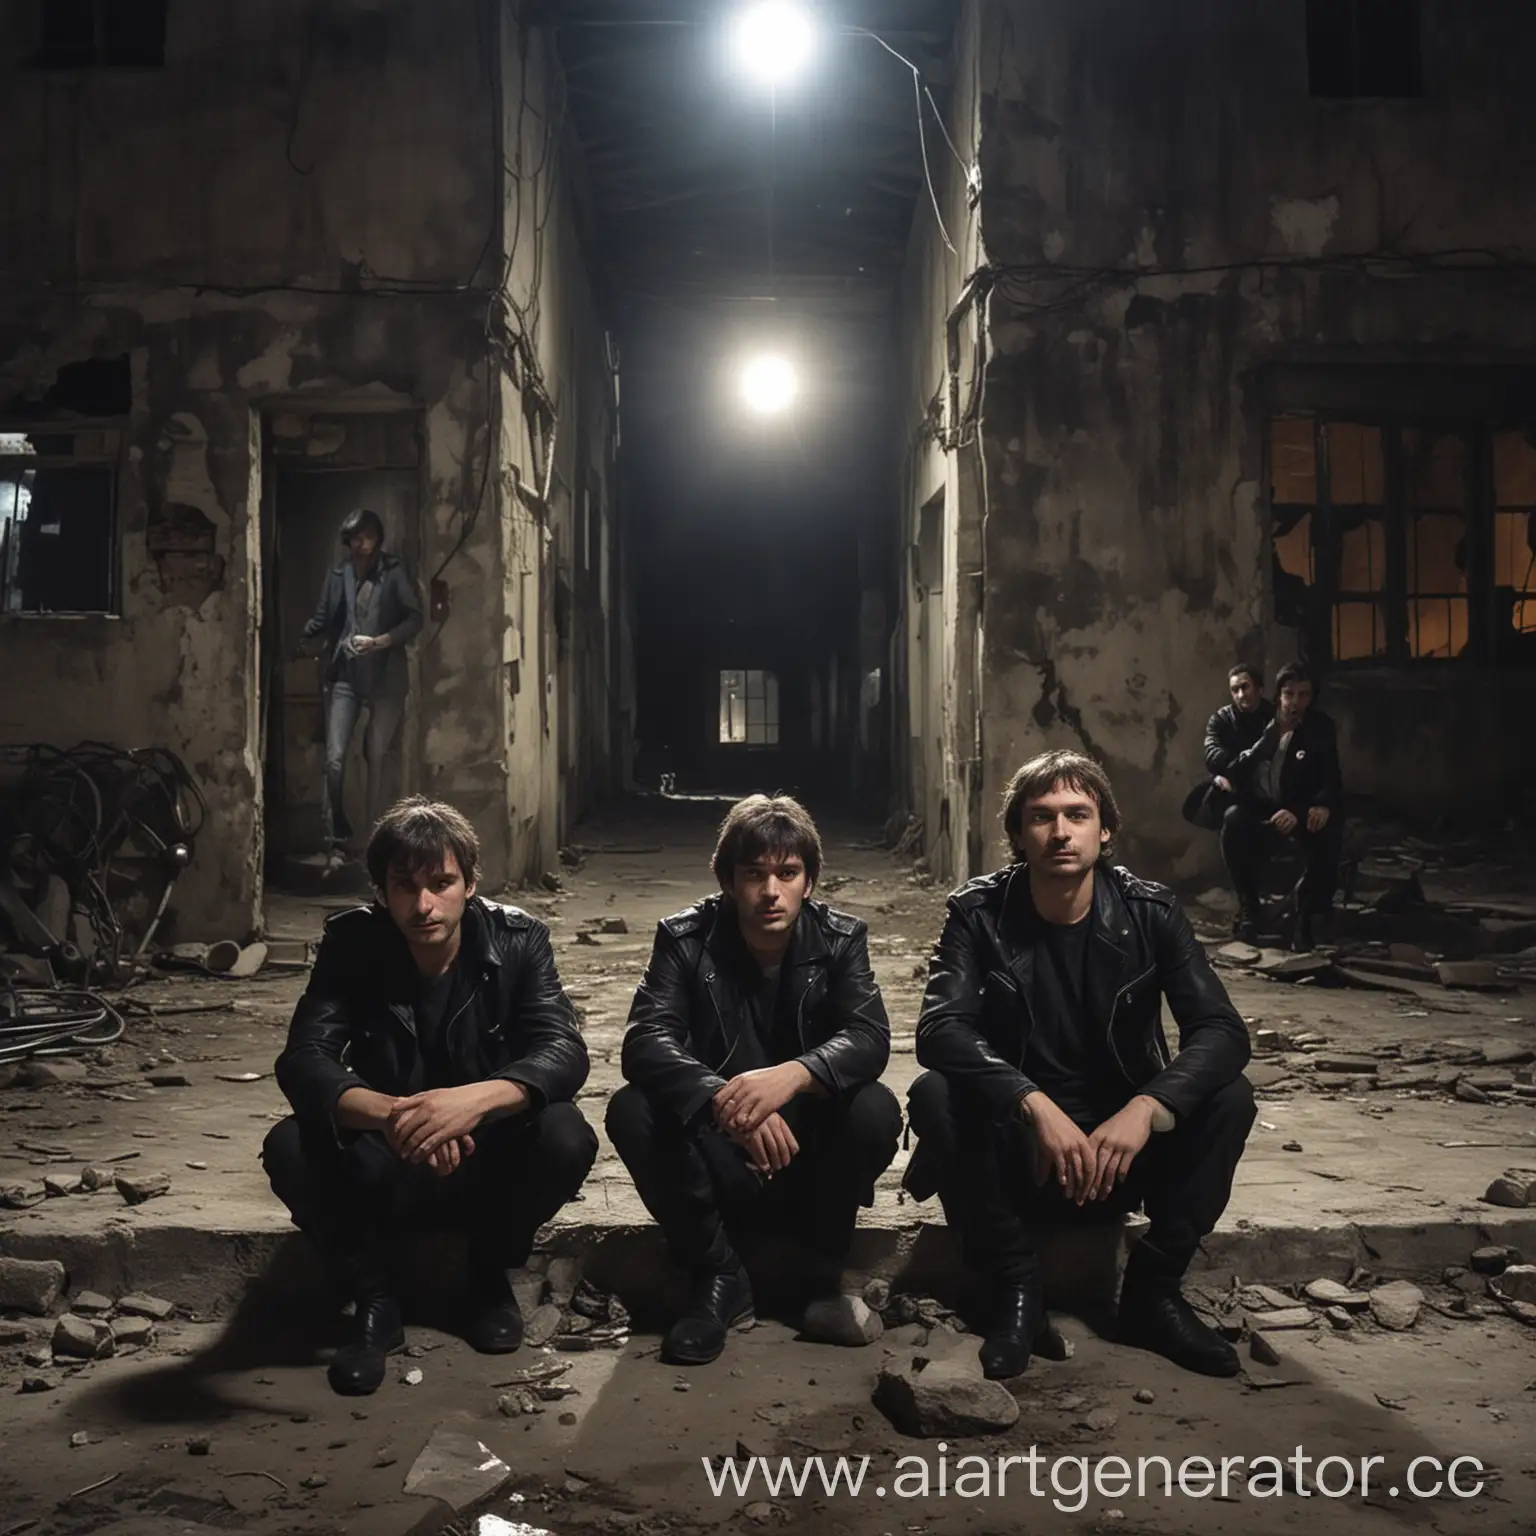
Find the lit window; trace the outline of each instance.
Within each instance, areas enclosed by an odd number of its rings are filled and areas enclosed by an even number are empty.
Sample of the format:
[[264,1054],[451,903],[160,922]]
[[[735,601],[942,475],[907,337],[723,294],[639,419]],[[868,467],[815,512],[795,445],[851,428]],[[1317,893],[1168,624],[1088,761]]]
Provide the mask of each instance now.
[[720,743],[754,746],[771,746],[779,743],[779,717],[778,684],[775,673],[758,670],[723,670],[720,674]]
[[0,433],[0,614],[105,613],[115,612],[115,464],[119,437],[110,432],[32,434]]

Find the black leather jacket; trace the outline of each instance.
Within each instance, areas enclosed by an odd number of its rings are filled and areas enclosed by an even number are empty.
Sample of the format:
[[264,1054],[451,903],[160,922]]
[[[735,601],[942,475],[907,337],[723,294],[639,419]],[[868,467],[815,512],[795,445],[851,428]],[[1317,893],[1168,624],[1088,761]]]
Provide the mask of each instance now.
[[[747,1023],[748,1003],[738,979],[740,940],[733,908],[720,896],[712,896],[660,923],[649,964],[636,992],[621,1050],[624,1078],[689,1124],[721,1088]],[[829,1093],[840,1094],[878,1079],[889,1061],[889,1020],[869,962],[866,923],[811,900],[802,907],[785,961],[781,985],[789,988],[803,1054],[798,1058]]]
[[[328,919],[307,989],[297,1004],[286,1047],[276,1062],[276,1080],[300,1119],[319,1130],[332,1127],[335,1102],[350,1087],[364,1087],[399,1096],[421,1088],[413,1004],[419,981],[406,944],[385,908],[376,904],[339,913]],[[588,1077],[589,1061],[572,1006],[562,988],[545,925],[523,911],[473,897],[465,909],[455,1008],[445,1021],[445,1043],[457,1081],[467,1083],[502,1077],[531,1089],[536,1106],[573,1099]]]
[[1341,810],[1344,796],[1335,724],[1329,716],[1316,709],[1308,709],[1295,728],[1280,767],[1278,799],[1271,799],[1262,786],[1264,768],[1274,759],[1282,733],[1277,720],[1271,720],[1256,742],[1235,759],[1230,774],[1242,800],[1266,810],[1276,803],[1303,820],[1311,806],[1323,806],[1334,812]]
[[[1100,863],[1095,874],[1086,1003],[1092,1025],[1125,1085],[1126,1097],[1148,1093],[1179,1115],[1187,1114],[1239,1075],[1251,1056],[1247,1031],[1170,890]],[[1027,868],[1021,863],[969,882],[949,898],[947,922],[934,954],[916,1036],[917,1060],[962,1087],[1000,1118],[1013,1113],[1023,1095],[1035,1087],[1021,1068],[1032,1023],[1029,1003],[1035,952],[1027,933],[1034,917]],[[1165,997],[1179,1026],[1179,1055],[1171,1060],[1159,1017]]]
[[1204,743],[1205,770],[1212,776],[1228,777],[1239,754],[1256,743],[1274,712],[1273,702],[1261,697],[1256,710],[1244,713],[1231,703],[1217,709],[1209,716]]

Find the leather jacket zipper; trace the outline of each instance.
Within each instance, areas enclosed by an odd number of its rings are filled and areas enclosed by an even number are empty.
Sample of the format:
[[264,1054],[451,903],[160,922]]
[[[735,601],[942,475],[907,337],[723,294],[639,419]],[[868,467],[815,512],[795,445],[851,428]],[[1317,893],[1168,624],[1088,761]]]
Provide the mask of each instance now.
[[740,1034],[732,1039],[726,1024],[724,1014],[714,989],[718,973],[712,972],[705,976],[704,981],[717,1017],[721,1026],[722,1036],[731,1042],[726,1056],[718,1068],[714,1069],[719,1075],[723,1073],[740,1042]]
[[1113,1028],[1120,1001],[1129,991],[1154,973],[1156,969],[1155,965],[1127,983],[1117,992],[1113,1001],[1106,1031],[1106,1039],[1117,1066],[1126,1080],[1134,1085],[1135,1081],[1127,1071],[1119,1052],[1113,1033]]

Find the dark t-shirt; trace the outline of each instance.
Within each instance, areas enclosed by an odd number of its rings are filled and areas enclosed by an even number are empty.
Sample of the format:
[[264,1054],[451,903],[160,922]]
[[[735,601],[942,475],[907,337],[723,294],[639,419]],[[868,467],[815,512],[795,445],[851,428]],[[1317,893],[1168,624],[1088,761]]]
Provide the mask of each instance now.
[[765,968],[749,957],[738,966],[736,978],[746,1002],[747,1031],[730,1063],[731,1073],[778,1065],[799,1055],[800,1049],[788,1008],[784,1004],[784,989],[781,984],[783,965]]
[[1094,1127],[1121,1107],[1125,1099],[1107,1081],[1103,1042],[1093,1039],[1086,1001],[1092,913],[1076,924],[1060,925],[1039,920],[1031,1002],[1033,1025],[1024,1060],[1024,1072],[1072,1119],[1086,1128]]
[[421,978],[413,1009],[424,1088],[452,1086],[452,1069],[446,1046],[446,1026],[460,969],[456,962],[437,978]]

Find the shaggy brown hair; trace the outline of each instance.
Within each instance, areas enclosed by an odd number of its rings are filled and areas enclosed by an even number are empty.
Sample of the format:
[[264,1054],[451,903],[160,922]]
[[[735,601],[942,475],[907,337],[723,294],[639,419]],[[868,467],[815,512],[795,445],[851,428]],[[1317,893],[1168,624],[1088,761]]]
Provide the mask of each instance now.
[[1002,819],[1010,850],[1018,857],[1023,814],[1026,804],[1059,788],[1068,788],[1090,796],[1098,807],[1102,826],[1111,836],[1101,852],[1106,855],[1112,852],[1114,838],[1121,826],[1121,818],[1109,778],[1100,764],[1085,755],[1067,750],[1057,750],[1040,754],[1020,766],[1008,783],[1003,796]]
[[711,866],[722,890],[730,890],[736,866],[768,856],[794,855],[801,859],[812,885],[820,878],[823,854],[819,833],[808,811],[790,796],[754,794],[736,803],[723,820]]
[[367,870],[376,889],[385,890],[391,870],[400,869],[409,874],[441,868],[447,854],[451,852],[467,885],[475,884],[479,875],[480,842],[471,824],[463,814],[450,805],[420,795],[398,801],[377,821],[366,852]]

